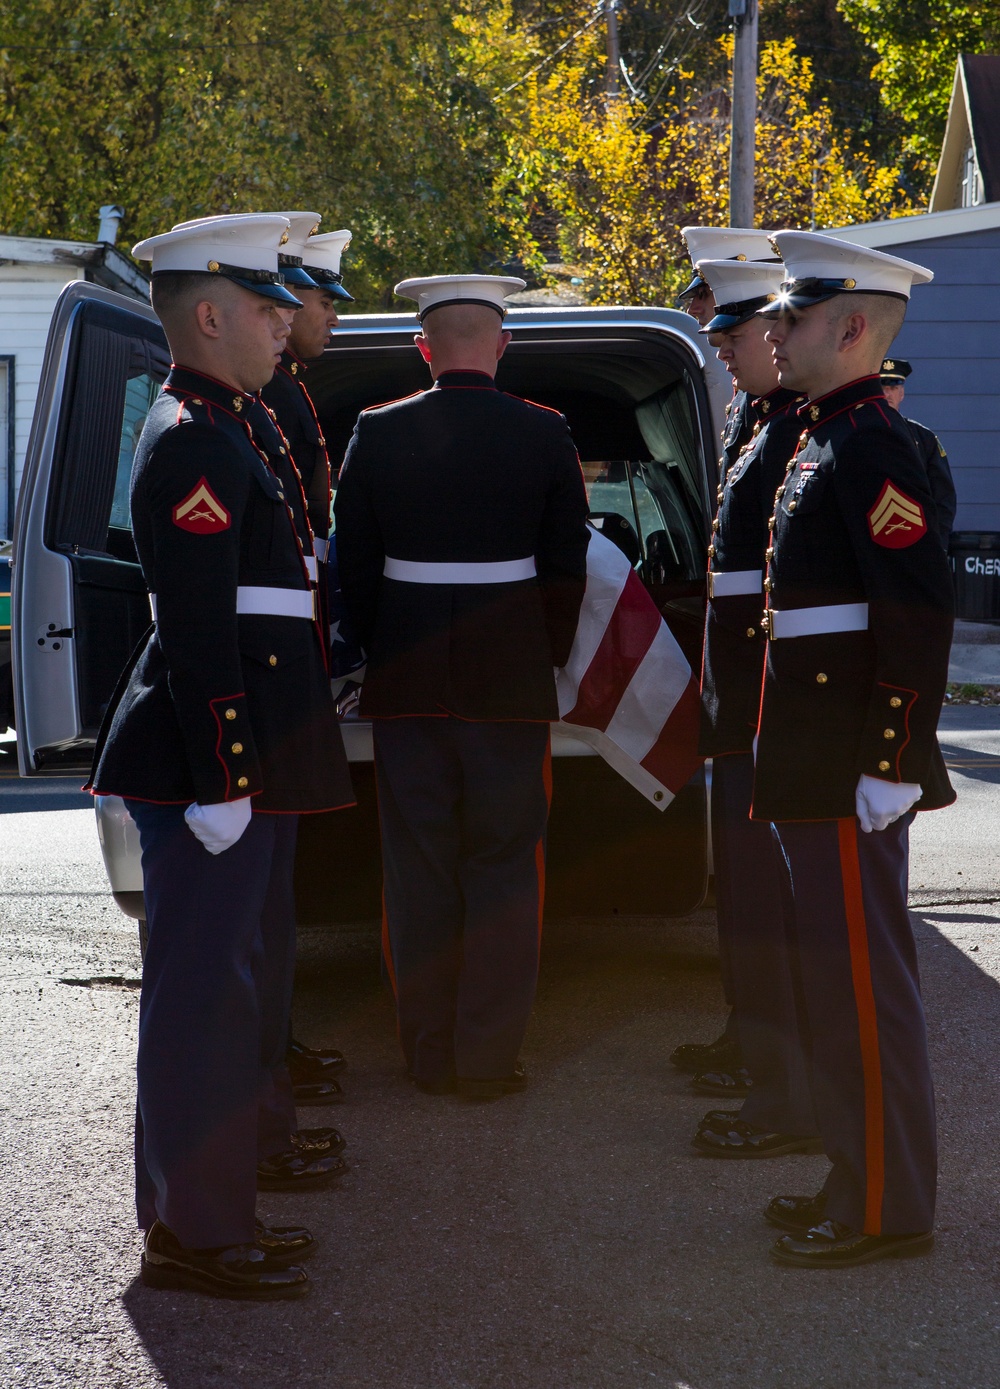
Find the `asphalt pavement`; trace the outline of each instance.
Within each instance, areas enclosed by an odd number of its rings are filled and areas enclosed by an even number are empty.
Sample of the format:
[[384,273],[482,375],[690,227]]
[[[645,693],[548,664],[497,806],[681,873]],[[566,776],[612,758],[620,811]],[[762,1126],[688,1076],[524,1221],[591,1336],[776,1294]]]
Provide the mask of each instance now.
[[1000,868],[995,850],[1000,812],[1000,709],[946,709],[941,733],[960,798],[957,807],[919,819],[913,835],[913,900],[937,1079],[942,1160],[937,1248],[931,1256],[827,1274],[776,1267],[766,1257],[776,1233],[759,1216],[773,1194],[818,1190],[826,1165],[819,1156],[725,1163],[692,1155],[688,1140],[711,1101],[692,1095],[666,1059],[677,1042],[714,1037],[723,1016],[710,910],[681,921],[586,919],[547,924],[540,994],[524,1055],[534,1080],[525,1093],[485,1107],[419,1095],[406,1084],[379,975],[375,926],[302,933],[296,1004],[297,1033],[309,1043],[339,1045],[349,1054],[346,1105],[302,1113],[306,1124],[336,1123],[348,1137],[349,1176],[326,1194],[261,1196],[260,1213],[273,1222],[307,1220],[322,1241],[307,1301],[255,1307],[141,1288],[131,1198],[130,1152],[139,958],[135,930],[107,894],[91,811],[72,783],[0,783],[2,969],[0,973],[0,1389],[556,1389],[788,1389],[994,1389],[1000,1381],[1000,1291],[997,1280],[997,1031],[1000,1020]]

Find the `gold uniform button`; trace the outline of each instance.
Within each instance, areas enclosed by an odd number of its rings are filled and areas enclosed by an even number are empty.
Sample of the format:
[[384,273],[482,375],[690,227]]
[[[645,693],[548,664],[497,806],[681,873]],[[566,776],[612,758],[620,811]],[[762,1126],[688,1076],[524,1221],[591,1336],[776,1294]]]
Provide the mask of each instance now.
[[773,545],[766,550],[765,554],[767,561],[771,561],[773,559],[775,551]]
[[884,738],[890,740],[894,739],[896,736],[895,730],[891,728],[884,729],[883,736]]
[[235,742],[232,746],[231,750],[233,754],[241,754],[243,751],[243,745],[239,742]]
[[746,630],[746,634],[747,638],[751,638],[755,637],[756,633],[756,628],[751,627]]
[[708,547],[708,554],[709,558],[714,558],[716,555],[716,546],[712,545]]
[[192,403],[198,406],[202,406],[203,402],[201,398],[193,398]]
[[890,769],[890,764],[887,760],[883,760],[878,763],[878,770],[882,772],[888,772]]
[[282,456],[286,454],[286,448],[283,446],[279,446],[279,452]]
[[229,708],[225,710],[225,718],[231,721],[236,719],[237,715],[237,711],[233,708]]
[[769,530],[773,530],[776,523],[776,515],[772,515],[768,518],[768,522],[767,522]]
[[764,580],[763,586],[764,590],[769,593],[773,590],[773,582],[769,577]]
[[268,657],[269,665],[272,667],[276,667],[278,663],[278,658],[273,654]]
[[797,508],[797,503],[794,499],[788,503],[788,511],[793,511]]
[[806,444],[808,442],[809,436],[807,431],[801,431],[799,438],[799,444],[802,445]]
[[760,422],[754,425],[752,433],[752,437],[757,437],[761,431],[761,427]]
[[718,532],[720,528],[720,523],[717,517],[712,523],[712,529],[714,533]]
[[895,708],[900,708],[902,704],[901,698],[895,696],[890,699],[890,707]]
[[239,778],[237,784],[239,789],[244,789],[248,787],[249,783],[248,778],[244,776]]
[[820,684],[824,684],[828,682],[828,677],[826,673],[820,672],[816,676],[816,682]]

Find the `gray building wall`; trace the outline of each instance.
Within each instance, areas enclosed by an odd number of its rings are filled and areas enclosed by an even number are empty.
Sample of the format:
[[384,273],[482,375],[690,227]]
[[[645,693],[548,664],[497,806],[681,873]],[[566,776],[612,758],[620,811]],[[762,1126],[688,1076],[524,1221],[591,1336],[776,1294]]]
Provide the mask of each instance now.
[[937,432],[952,466],[959,501],[955,530],[1000,532],[1000,228],[910,243],[902,242],[880,248],[934,270],[934,282],[914,289],[905,323],[890,352],[910,361],[914,371],[907,383],[902,413]]

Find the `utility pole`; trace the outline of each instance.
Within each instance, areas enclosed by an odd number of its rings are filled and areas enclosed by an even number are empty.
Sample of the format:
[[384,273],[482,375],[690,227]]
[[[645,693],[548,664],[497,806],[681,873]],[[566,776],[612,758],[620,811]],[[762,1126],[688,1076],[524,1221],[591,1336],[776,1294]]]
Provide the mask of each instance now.
[[731,226],[749,228],[754,225],[755,157],[756,137],[756,95],[758,24],[758,0],[729,0],[729,14],[733,17],[735,37],[733,60],[730,171],[730,205],[729,214]]
[[621,75],[620,56],[620,47],[617,8],[618,0],[603,0],[603,6],[606,18],[606,46],[607,58],[606,91],[609,98],[620,96],[620,79]]

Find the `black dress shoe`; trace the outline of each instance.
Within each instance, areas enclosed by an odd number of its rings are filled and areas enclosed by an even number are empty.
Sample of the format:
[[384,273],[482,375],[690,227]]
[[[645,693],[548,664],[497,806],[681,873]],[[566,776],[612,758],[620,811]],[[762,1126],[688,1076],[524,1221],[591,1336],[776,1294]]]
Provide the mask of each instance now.
[[152,1288],[194,1290],[214,1296],[246,1300],[269,1300],[302,1297],[310,1287],[306,1271],[299,1266],[277,1267],[258,1243],[248,1243],[215,1250],[193,1250],[182,1247],[171,1231],[156,1220],[147,1234],[141,1262],[140,1276],[144,1285]]
[[255,1221],[255,1244],[264,1251],[269,1267],[282,1268],[312,1255],[318,1247],[318,1243],[307,1228],[295,1226],[266,1226],[259,1219]]
[[340,1050],[325,1048],[310,1048],[292,1038],[286,1056],[286,1062],[294,1084],[313,1082],[331,1079],[346,1067],[346,1059]]
[[826,1220],[802,1234],[785,1234],[771,1248],[771,1257],[779,1263],[800,1267],[833,1269],[851,1267],[889,1257],[910,1257],[925,1254],[933,1248],[934,1236],[932,1231],[902,1235],[866,1235],[833,1220]]
[[295,1105],[303,1107],[317,1107],[343,1102],[345,1097],[342,1088],[336,1080],[331,1079],[322,1081],[311,1081],[307,1083],[293,1083],[293,1096]]
[[731,1070],[716,1069],[695,1075],[690,1083],[694,1093],[729,1098],[745,1098],[751,1091],[753,1083],[748,1071],[741,1067]]
[[826,1199],[826,1191],[821,1191],[813,1197],[788,1195],[775,1197],[764,1210],[764,1218],[779,1228],[797,1233],[804,1233],[822,1222],[825,1213]]
[[341,1157],[332,1154],[310,1155],[300,1155],[297,1150],[293,1149],[259,1161],[257,1165],[257,1190],[278,1191],[310,1190],[324,1187],[345,1174],[349,1169]]
[[498,1078],[469,1078],[457,1077],[456,1082],[457,1093],[464,1098],[476,1100],[495,1100],[507,1094],[523,1091],[527,1084],[527,1074],[523,1063],[517,1062],[512,1073],[507,1076]]
[[813,1153],[822,1151],[820,1140],[814,1136],[798,1136],[758,1128],[732,1115],[726,1122],[717,1117],[714,1123],[700,1127],[691,1144],[701,1153],[708,1156],[727,1158],[766,1158],[795,1153]]
[[347,1147],[345,1137],[335,1128],[329,1127],[316,1127],[318,1128],[300,1129],[291,1136],[292,1147],[298,1155],[303,1157],[320,1156],[327,1154],[338,1155]]
[[670,1062],[678,1069],[694,1074],[716,1069],[735,1070],[741,1066],[742,1060],[739,1046],[724,1034],[711,1043],[689,1043],[678,1046],[670,1055]]

